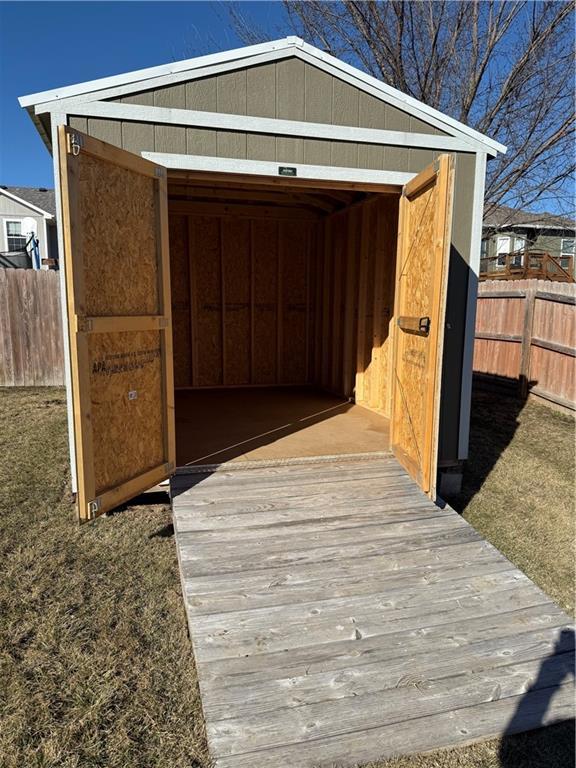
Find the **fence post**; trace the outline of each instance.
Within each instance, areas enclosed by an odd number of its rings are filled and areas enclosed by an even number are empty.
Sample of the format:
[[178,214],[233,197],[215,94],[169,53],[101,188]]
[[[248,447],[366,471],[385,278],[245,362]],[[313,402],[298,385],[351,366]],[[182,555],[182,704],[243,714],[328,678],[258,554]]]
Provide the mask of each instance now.
[[519,391],[520,397],[524,399],[528,397],[529,390],[530,370],[530,363],[532,342],[534,310],[537,287],[537,282],[529,281],[526,289],[524,323],[522,336],[521,357],[519,379]]

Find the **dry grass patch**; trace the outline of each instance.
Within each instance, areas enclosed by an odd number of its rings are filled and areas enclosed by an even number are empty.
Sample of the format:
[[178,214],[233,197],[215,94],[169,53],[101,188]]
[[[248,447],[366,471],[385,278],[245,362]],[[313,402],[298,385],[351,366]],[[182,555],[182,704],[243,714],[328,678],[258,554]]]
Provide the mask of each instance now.
[[0,762],[4,768],[34,767],[83,768],[204,767],[208,765],[205,737],[192,653],[187,633],[174,544],[170,534],[170,512],[166,504],[130,508],[79,529],[70,500],[64,394],[60,389],[0,390],[0,549],[4,572],[0,590],[0,687],[1,691]]
[[475,394],[472,412],[470,455],[462,495],[449,501],[480,533],[497,547],[565,610],[574,616],[575,559],[574,554],[575,530],[574,482],[575,478],[575,423],[572,417],[557,412],[548,407],[530,402],[525,404],[511,397],[480,391]]
[[[168,504],[134,506],[81,528],[76,525],[69,490],[64,394],[61,389],[0,390],[0,546],[4,575],[0,588],[0,751],[2,768],[207,768],[209,763],[192,651],[187,634]],[[522,408],[514,400],[479,393],[474,401],[471,459],[463,495],[451,501],[470,522],[566,609],[573,610],[573,533],[574,421],[532,403]],[[455,749],[379,763],[378,768],[565,768],[573,764],[573,724],[564,724],[537,732]]]

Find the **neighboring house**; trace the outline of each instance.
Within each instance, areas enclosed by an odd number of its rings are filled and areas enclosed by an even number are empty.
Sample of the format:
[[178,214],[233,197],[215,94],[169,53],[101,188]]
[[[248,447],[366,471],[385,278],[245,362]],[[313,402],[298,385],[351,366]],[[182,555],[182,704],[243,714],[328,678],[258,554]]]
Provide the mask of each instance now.
[[[53,189],[25,187],[0,186],[0,266],[41,269],[58,268],[58,254],[56,224],[55,193]],[[32,233],[38,241],[38,258],[36,258],[30,240]]]
[[530,254],[530,262],[534,267],[547,254],[555,260],[573,279],[575,275],[574,266],[576,224],[573,220],[550,213],[540,213],[518,210],[505,206],[496,206],[484,217],[481,259],[481,274],[496,273],[509,269],[518,269],[529,266],[527,255]]

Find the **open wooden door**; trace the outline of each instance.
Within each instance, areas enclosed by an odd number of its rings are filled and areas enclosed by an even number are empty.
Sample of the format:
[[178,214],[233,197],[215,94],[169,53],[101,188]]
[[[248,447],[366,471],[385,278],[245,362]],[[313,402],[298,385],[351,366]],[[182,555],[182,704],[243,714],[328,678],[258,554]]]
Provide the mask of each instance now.
[[394,311],[395,316],[391,422],[391,443],[393,452],[426,493],[434,499],[436,492],[437,457],[442,354],[444,332],[448,263],[449,259],[453,186],[453,162],[450,155],[442,155],[435,163],[424,170],[405,186],[400,203],[399,234]]
[[155,485],[173,472],[175,459],[175,438],[166,170],[148,161],[62,125],[58,135],[72,381],[78,488],[78,513],[80,521],[88,521]]

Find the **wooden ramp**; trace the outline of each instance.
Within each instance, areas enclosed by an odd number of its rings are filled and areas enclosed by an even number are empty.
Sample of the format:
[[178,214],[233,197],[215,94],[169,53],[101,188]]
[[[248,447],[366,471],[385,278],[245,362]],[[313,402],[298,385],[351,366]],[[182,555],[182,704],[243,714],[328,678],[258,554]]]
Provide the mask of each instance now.
[[393,755],[428,750],[533,728],[572,717],[574,635],[567,616],[521,572],[451,509],[433,506],[391,455],[317,458],[270,464],[225,465],[211,472],[177,475],[172,482],[175,529],[188,617],[198,671],[210,749],[218,768],[293,768],[319,766],[350,766]]

